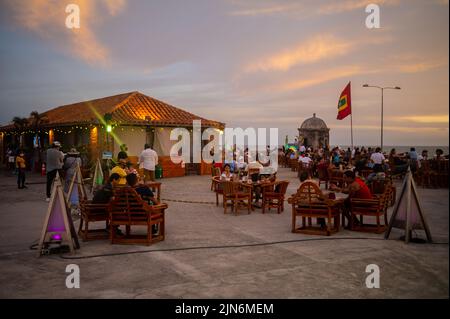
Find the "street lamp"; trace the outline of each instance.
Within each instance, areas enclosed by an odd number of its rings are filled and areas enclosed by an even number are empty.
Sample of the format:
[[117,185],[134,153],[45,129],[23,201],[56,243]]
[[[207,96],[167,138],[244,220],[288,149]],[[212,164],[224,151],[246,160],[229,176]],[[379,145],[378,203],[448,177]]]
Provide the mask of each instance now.
[[384,105],[383,107],[384,101],[384,90],[387,89],[400,90],[401,88],[397,86],[393,87],[385,87],[375,86],[367,84],[365,84],[362,86],[366,88],[370,87],[377,88],[381,90],[381,152],[383,152],[383,113]]

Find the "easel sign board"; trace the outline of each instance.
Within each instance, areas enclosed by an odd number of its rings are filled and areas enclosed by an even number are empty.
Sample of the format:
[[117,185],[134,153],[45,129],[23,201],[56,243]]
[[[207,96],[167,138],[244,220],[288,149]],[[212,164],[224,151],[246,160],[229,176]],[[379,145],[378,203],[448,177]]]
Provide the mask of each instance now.
[[389,224],[388,229],[385,235],[385,239],[387,240],[393,227],[403,229],[405,230],[405,242],[408,243],[411,238],[411,231],[415,229],[424,230],[426,234],[428,242],[432,242],[431,233],[425,218],[424,212],[421,206],[415,184],[410,170],[408,170],[404,180],[399,198],[394,208]]
[[80,196],[82,198],[87,198],[81,171],[79,164],[77,167],[75,173],[72,178],[67,196],[67,200],[68,206],[74,205],[78,205],[80,200]]
[[95,168],[93,180],[92,183],[91,192],[92,194],[96,186],[103,185],[104,179],[104,177],[100,160],[99,158],[96,163]]
[[38,256],[40,257],[45,244],[53,242],[67,243],[70,249],[71,253],[75,253],[75,249],[79,249],[80,247],[78,239],[72,219],[69,211],[60,180],[56,178],[55,183],[45,219],[38,247]]

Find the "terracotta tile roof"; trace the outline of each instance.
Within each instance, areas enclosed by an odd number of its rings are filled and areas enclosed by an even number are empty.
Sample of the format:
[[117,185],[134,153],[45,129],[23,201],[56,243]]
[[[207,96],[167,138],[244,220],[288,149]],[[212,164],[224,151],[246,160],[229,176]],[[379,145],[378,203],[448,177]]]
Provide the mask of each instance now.
[[[44,126],[52,127],[58,125],[69,125],[90,123],[95,124],[100,124],[101,122],[98,117],[103,118],[104,114],[108,113],[112,113],[112,122],[121,125],[141,125],[168,126],[191,126],[194,119],[202,120],[202,126],[219,128],[223,129],[226,124],[216,121],[208,120],[143,94],[136,91],[108,97],[66,105],[55,108],[44,113],[48,121]],[[0,128],[0,129],[10,129],[15,126],[8,125]]]

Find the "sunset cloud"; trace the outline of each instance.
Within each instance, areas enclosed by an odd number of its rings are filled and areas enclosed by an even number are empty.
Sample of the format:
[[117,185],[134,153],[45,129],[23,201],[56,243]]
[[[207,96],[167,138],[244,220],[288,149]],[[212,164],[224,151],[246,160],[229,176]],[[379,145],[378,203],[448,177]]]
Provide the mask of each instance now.
[[292,48],[261,59],[245,67],[245,72],[268,71],[284,71],[288,70],[292,67],[301,64],[310,64],[325,59],[329,59],[333,57],[347,54],[354,45],[353,43],[343,40],[331,35],[318,35]]
[[395,118],[392,120],[401,121],[411,122],[418,123],[434,123],[436,124],[449,123],[449,117],[448,113],[443,115],[424,115],[404,116]]
[[111,15],[116,15],[124,9],[126,3],[125,0],[74,0],[70,2],[78,5],[80,9],[80,28],[69,29],[65,27],[65,20],[67,16],[65,9],[66,3],[56,0],[6,0],[4,8],[9,11],[14,24],[38,36],[66,54],[82,60],[90,64],[108,65],[110,54],[108,49],[98,38],[95,33],[93,26],[97,23],[105,10]]
[[346,66],[332,69],[324,71],[321,73],[311,76],[307,76],[303,79],[293,81],[289,81],[278,86],[277,89],[281,91],[288,91],[305,88],[338,79],[343,78],[349,78],[352,76],[366,72],[362,66],[356,65],[349,65],[351,66]]

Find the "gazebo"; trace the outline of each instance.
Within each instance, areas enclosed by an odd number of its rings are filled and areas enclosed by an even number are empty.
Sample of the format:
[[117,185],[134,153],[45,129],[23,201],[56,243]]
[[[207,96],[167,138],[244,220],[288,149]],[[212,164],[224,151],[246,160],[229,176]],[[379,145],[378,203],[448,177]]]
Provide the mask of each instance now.
[[[201,120],[202,131],[207,128],[224,129],[224,123],[206,119],[136,91],[57,107],[42,114],[47,120],[40,125],[38,132],[28,127],[18,128],[12,124],[0,127],[0,145],[3,155],[9,145],[16,144],[19,138],[27,149],[32,149],[36,135],[40,138],[42,147],[48,147],[53,141],[57,140],[61,142],[65,148],[76,147],[83,151],[91,161],[101,157],[105,150],[117,155],[121,144],[126,144],[128,148],[128,154],[132,162],[136,161],[145,144],[149,144],[158,153],[165,177],[180,176],[187,174],[208,174],[207,164],[198,164],[174,165],[170,159],[170,149],[177,141],[170,141],[170,131],[176,127],[182,127],[192,131],[193,120]],[[201,146],[205,145],[209,141],[203,141]]]

